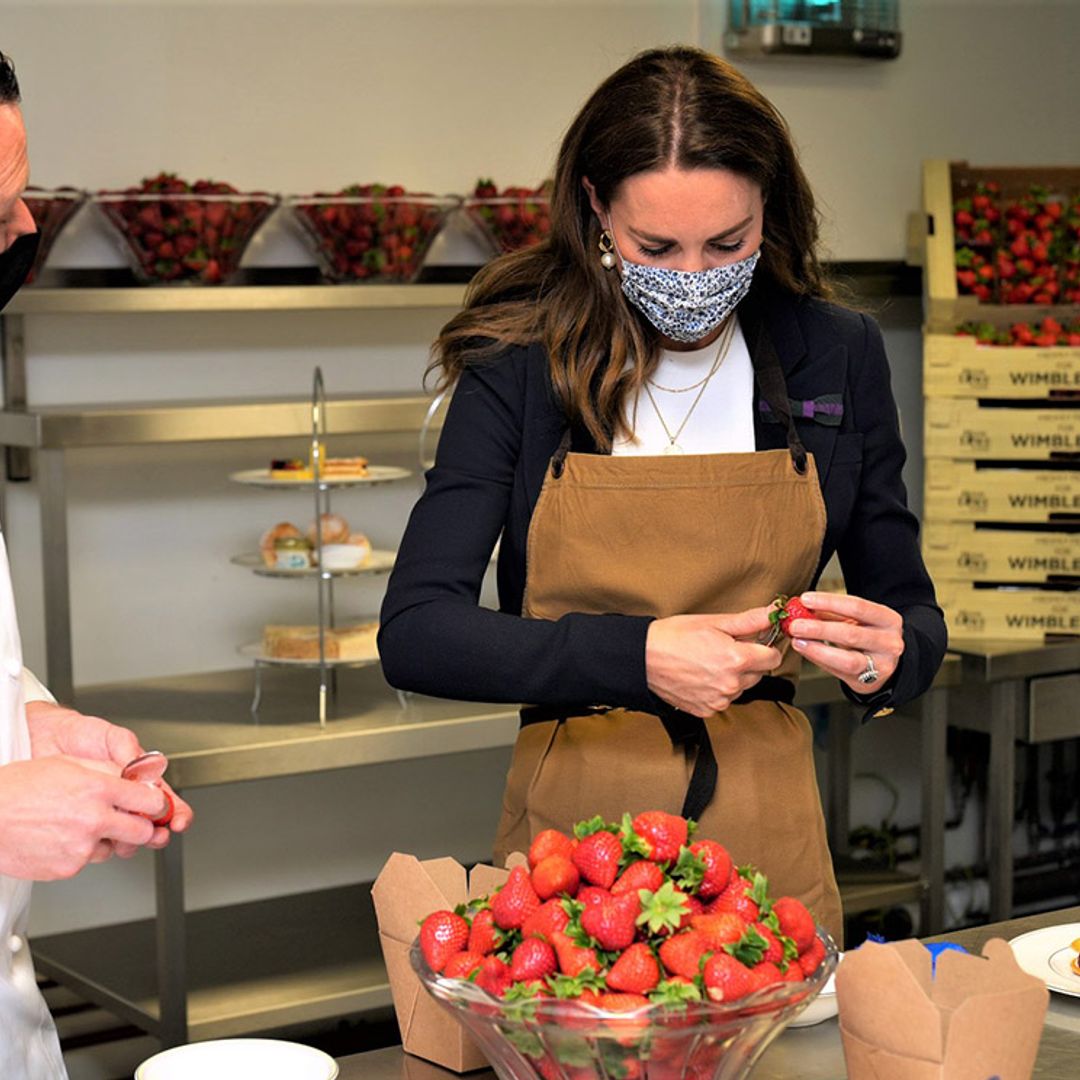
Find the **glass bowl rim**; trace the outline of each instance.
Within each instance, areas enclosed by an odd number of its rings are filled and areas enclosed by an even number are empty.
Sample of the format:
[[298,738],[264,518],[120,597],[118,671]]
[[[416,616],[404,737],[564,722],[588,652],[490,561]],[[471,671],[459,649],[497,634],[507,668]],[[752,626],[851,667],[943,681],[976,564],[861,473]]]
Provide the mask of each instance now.
[[462,203],[462,197],[457,195],[439,195],[421,194],[411,195],[407,193],[399,196],[379,195],[330,195],[326,196],[310,195],[290,195],[284,197],[284,202],[288,207],[319,205],[364,205],[373,203],[416,204],[454,209]]
[[90,193],[84,189],[73,187],[47,187],[32,185],[28,185],[22,193],[21,198],[77,202],[86,202],[90,197]]
[[551,193],[541,193],[539,194],[526,194],[514,196],[467,196],[464,200],[466,207],[489,205],[518,205],[529,202],[551,203]]
[[283,199],[280,195],[266,192],[205,193],[187,192],[127,192],[116,190],[101,190],[89,196],[96,203],[112,203],[129,201],[144,202],[221,202],[225,203],[254,202],[265,204],[271,207],[278,205]]
[[[631,1010],[612,1012],[572,998],[561,999],[545,997],[524,998],[509,1002],[466,980],[446,977],[430,970],[424,957],[417,936],[410,947],[410,959],[413,969],[429,991],[434,987],[442,998],[454,998],[453,1004],[475,1004],[497,1009],[502,1020],[532,1024],[556,1023],[563,1018],[592,1021],[661,1022],[678,1007],[656,1002]],[[778,1010],[795,1003],[797,995],[810,993],[811,1002],[818,996],[839,963],[840,950],[831,936],[820,924],[815,932],[825,947],[825,957],[812,977],[798,982],[785,982],[764,988],[731,1002],[718,1002],[707,1000],[687,1002],[700,1026],[738,1017],[749,1011],[748,1016]],[[543,1002],[544,1016],[533,1019],[508,1014],[507,1006],[525,1006]]]

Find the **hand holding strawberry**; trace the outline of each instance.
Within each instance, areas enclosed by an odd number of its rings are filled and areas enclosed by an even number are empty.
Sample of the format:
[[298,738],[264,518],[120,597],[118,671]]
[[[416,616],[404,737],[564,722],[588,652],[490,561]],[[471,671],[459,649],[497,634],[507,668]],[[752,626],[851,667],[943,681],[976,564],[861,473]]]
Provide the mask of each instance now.
[[[904,651],[903,620],[897,612],[887,606],[848,594],[805,592],[799,599],[813,611],[813,618],[795,617],[790,620],[785,630],[793,638],[792,648],[817,666],[838,678],[859,694],[879,690],[892,676]],[[870,668],[871,659],[877,677],[871,684],[860,679]]]

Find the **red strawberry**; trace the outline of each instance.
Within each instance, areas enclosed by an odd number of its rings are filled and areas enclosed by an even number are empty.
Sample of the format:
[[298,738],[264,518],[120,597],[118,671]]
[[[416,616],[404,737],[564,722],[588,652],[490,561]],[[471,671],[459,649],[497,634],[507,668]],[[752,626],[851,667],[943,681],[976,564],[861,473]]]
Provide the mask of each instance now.
[[656,863],[643,859],[631,864],[619,877],[611,887],[612,894],[619,895],[628,892],[636,892],[640,889],[646,889],[652,892],[656,892],[664,882],[664,873]]
[[427,962],[433,971],[441,972],[451,957],[455,954],[464,950],[468,941],[470,929],[467,921],[460,915],[448,910],[439,910],[426,917],[421,925],[419,937],[422,951]]
[[800,955],[806,952],[816,939],[816,929],[813,917],[802,902],[792,897],[781,897],[773,903],[772,910],[776,913],[782,933],[793,940]]
[[587,885],[580,887],[574,899],[583,904],[587,907],[593,904],[599,903],[613,894],[609,890],[598,886]]
[[770,621],[778,625],[787,636],[792,637],[789,627],[790,621],[796,619],[813,619],[817,618],[813,610],[809,608],[797,597],[787,597],[780,595],[774,602],[774,607],[769,616]]
[[639,942],[629,946],[615,962],[607,974],[606,980],[608,987],[614,990],[637,994],[647,994],[656,987],[660,980],[660,967],[650,947],[646,943]]
[[607,950],[625,949],[634,941],[636,933],[636,919],[641,910],[640,900],[636,894],[630,893],[620,896],[610,896],[596,904],[588,905],[580,916],[582,929],[592,936],[601,948]]
[[533,914],[528,917],[522,925],[521,930],[523,937],[542,937],[551,942],[553,933],[565,930],[571,920],[560,899],[551,899],[542,904]]
[[622,856],[622,843],[615,835],[604,830],[600,830],[580,840],[572,856],[572,860],[584,879],[592,884],[610,889],[616,879],[619,862]]
[[496,997],[501,997],[511,985],[510,965],[506,963],[497,956],[486,956],[481,965],[480,970],[474,981],[477,986]]
[[825,947],[820,938],[815,937],[814,941],[811,945],[798,959],[798,963],[803,972],[804,976],[808,978],[813,976],[825,958]]
[[733,864],[728,851],[716,841],[705,839],[690,844],[690,852],[704,863],[704,875],[697,890],[697,895],[706,900],[716,897],[728,886],[732,875]]
[[756,921],[760,913],[759,905],[748,894],[751,887],[746,881],[739,876],[735,876],[727,888],[707,906],[707,913],[733,912],[749,923]]
[[541,902],[532,886],[528,870],[523,866],[518,865],[512,870],[506,882],[492,897],[491,903],[495,924],[504,929],[513,929],[520,928],[524,921],[539,908]]
[[533,888],[542,901],[560,894],[572,896],[576,893],[580,882],[580,872],[568,856],[561,854],[553,854],[542,859],[533,869],[531,877]]
[[485,908],[475,913],[469,935],[467,947],[468,951],[485,955],[495,952],[502,942],[504,935],[494,926],[494,915],[490,908]]
[[671,974],[693,979],[699,975],[701,960],[709,951],[701,935],[693,930],[679,932],[666,940],[659,946],[659,955],[665,969]]
[[467,979],[470,974],[481,966],[484,960],[484,956],[478,953],[467,951],[463,951],[454,954],[446,964],[443,970],[443,975],[450,978]]
[[721,951],[710,957],[705,965],[703,976],[706,994],[710,1000],[717,1002],[728,1002],[738,1000],[746,996],[751,991],[752,981],[751,970],[732,956]]
[[775,985],[784,981],[784,976],[777,965],[769,961],[762,961],[749,969],[751,980],[751,993]]
[[779,967],[784,961],[785,953],[783,944],[768,927],[759,922],[755,922],[752,928],[765,940],[766,946],[760,960],[775,964]]
[[645,811],[632,819],[632,832],[643,841],[645,846],[642,853],[653,862],[660,863],[673,862],[678,859],[680,848],[687,843],[688,835],[688,824],[685,818],[661,811]]
[[722,949],[724,945],[739,941],[746,931],[747,923],[733,912],[722,912],[696,916],[691,919],[691,927],[700,934],[707,948],[714,951]]
[[576,945],[564,932],[556,931],[550,935],[550,940],[555,950],[560,973],[570,976],[576,976],[585,970],[600,971],[600,965],[594,949]]
[[543,859],[556,854],[571,858],[577,842],[570,837],[556,829],[546,829],[538,833],[531,843],[528,854],[528,860],[530,868],[535,868]]
[[518,945],[511,958],[510,975],[513,982],[525,982],[542,981],[557,970],[556,953],[549,943],[538,938],[527,938]]

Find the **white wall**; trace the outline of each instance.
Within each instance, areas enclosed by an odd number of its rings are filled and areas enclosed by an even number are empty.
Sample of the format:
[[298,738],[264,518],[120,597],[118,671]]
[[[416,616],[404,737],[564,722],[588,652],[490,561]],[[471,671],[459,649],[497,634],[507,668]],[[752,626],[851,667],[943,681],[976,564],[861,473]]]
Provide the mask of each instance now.
[[[561,133],[585,94],[624,58],[653,44],[690,40],[717,46],[720,4],[679,0],[474,0],[130,0],[0,0],[0,48],[14,57],[22,80],[35,183],[96,188],[127,185],[162,168],[288,193],[377,179],[434,191],[467,191],[478,175],[494,175],[502,184],[535,182],[548,173]],[[827,215],[829,242],[835,257],[895,259],[903,255],[905,215],[918,206],[919,159],[931,156],[967,157],[980,162],[1053,163],[1076,160],[1076,68],[1068,48],[1080,37],[1080,5],[1069,2],[904,1],[905,54],[895,63],[758,61],[744,67],[787,115]],[[235,489],[223,479],[230,470],[264,463],[279,446],[235,444],[167,449],[105,450],[69,455],[76,679],[85,682],[235,666],[234,648],[268,618],[302,612],[309,600],[293,586],[256,579],[227,563],[271,521],[294,512],[290,499]],[[428,343],[447,312],[383,314],[28,317],[31,403],[304,394],[317,361],[333,393],[418,386]],[[190,889],[195,906],[371,876],[395,845],[475,856],[485,851],[497,811],[505,753],[194,793],[201,819],[187,846]],[[94,868],[78,881],[38,888],[34,924],[38,933],[151,911],[150,860],[141,857],[129,865]],[[8,488],[10,542],[28,659],[39,664],[44,651],[33,485]],[[393,544],[416,489],[404,486],[349,498],[346,512],[379,543]],[[118,265],[119,255],[89,212],[56,246],[55,265]],[[307,255],[290,231],[278,224],[250,254],[249,263],[296,263]],[[906,337],[900,394],[917,404],[917,360]],[[407,444],[375,441],[357,450],[406,461]],[[378,604],[378,587],[363,586],[357,606]]]

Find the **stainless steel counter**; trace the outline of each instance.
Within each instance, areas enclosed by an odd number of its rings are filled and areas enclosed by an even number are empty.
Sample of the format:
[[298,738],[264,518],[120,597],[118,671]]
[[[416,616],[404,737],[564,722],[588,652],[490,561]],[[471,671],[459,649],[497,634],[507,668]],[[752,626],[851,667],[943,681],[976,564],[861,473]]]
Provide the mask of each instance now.
[[[786,1031],[769,1047],[752,1074],[753,1080],[843,1080],[847,1077],[838,1024],[835,1018],[813,1027]],[[1080,1000],[1052,994],[1034,1073],[1037,1080],[1075,1080],[1080,1071]],[[340,1080],[447,1080],[458,1075],[406,1054],[396,1047],[340,1059]],[[940,939],[958,942],[970,951],[978,951],[989,937],[1012,938],[1031,929],[1080,920],[1080,906],[1049,914],[1030,917],[947,935]],[[477,1080],[485,1080],[495,1075],[489,1069],[469,1074]]]

